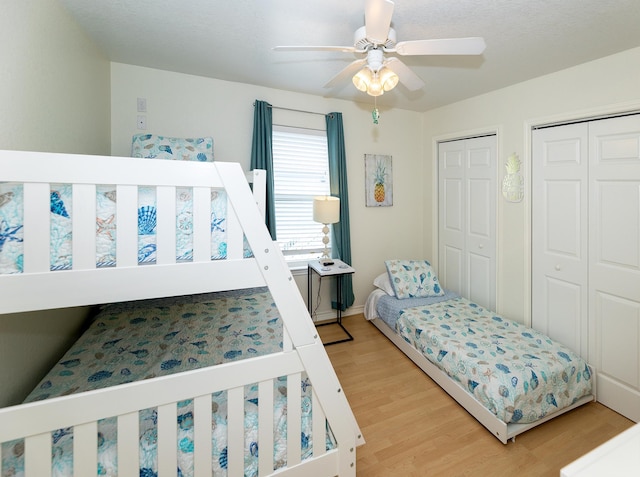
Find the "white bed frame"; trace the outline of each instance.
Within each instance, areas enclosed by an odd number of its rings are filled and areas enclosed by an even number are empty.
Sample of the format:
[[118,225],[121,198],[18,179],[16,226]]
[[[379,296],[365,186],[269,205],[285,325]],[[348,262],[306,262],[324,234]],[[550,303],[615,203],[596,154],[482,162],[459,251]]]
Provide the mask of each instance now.
[[[0,314],[264,286],[268,286],[283,321],[284,348],[282,352],[163,377],[0,409],[0,442],[25,438],[25,476],[50,476],[51,431],[66,427],[74,427],[74,475],[96,475],[97,420],[118,415],[118,475],[138,475],[138,410],[158,406],[158,475],[176,475],[176,402],[194,398],[195,475],[211,475],[211,394],[226,389],[228,393],[228,476],[243,475],[244,463],[243,386],[259,382],[259,475],[312,476],[355,476],[356,446],[364,443],[363,437],[294,280],[277,245],[272,241],[256,202],[264,203],[264,179],[255,183],[253,196],[239,164],[222,162],[206,163],[28,152],[0,151],[0,181],[24,183],[24,273],[0,276]],[[312,457],[301,462],[300,438],[287,439],[287,467],[273,472],[273,379],[288,376],[288,436],[300,436],[300,373],[306,372],[313,386],[313,434],[324,436],[325,417],[337,439],[337,447],[327,452],[324,445],[314,445]],[[73,270],[49,271],[49,183],[73,183]],[[96,269],[95,260],[96,184],[117,185],[117,267]],[[158,208],[156,265],[137,264],[137,185],[155,186]],[[194,262],[175,263],[175,187],[193,187]],[[225,189],[228,197],[227,229],[228,259],[210,261],[210,188]],[[255,257],[243,259],[243,232]]]
[[[374,318],[369,321],[375,326],[420,368],[468,412],[505,445],[510,439],[514,442],[516,436],[553,418],[582,405],[595,400],[595,388],[591,395],[585,396],[570,406],[548,415],[536,422],[523,424],[513,423],[508,424],[498,418],[471,395],[460,385],[439,368],[433,364],[385,323],[382,319]],[[592,373],[594,386],[596,381],[593,368],[589,367]]]

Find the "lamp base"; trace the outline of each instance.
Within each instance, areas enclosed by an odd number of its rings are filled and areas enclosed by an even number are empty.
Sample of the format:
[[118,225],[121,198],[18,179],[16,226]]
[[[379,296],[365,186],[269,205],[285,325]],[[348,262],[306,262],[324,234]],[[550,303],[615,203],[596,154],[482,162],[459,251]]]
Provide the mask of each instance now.
[[324,235],[322,241],[324,245],[323,253],[319,260],[322,265],[327,265],[334,263],[329,255],[329,251],[328,244],[330,240],[328,235],[329,233],[329,228],[327,224],[325,224],[322,230]]

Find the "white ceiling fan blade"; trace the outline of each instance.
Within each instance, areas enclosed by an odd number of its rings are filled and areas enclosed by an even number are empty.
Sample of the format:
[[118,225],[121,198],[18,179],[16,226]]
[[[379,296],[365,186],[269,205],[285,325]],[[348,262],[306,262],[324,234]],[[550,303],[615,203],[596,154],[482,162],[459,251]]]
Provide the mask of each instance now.
[[277,46],[272,49],[276,51],[329,51],[352,52],[357,52],[354,46]]
[[390,0],[367,0],[365,8],[365,22],[366,36],[369,41],[375,44],[384,44],[387,39],[394,7],[394,3]]
[[411,91],[414,91],[420,89],[425,85],[422,79],[418,76],[408,67],[401,61],[398,59],[393,57],[386,60],[385,65],[388,68],[398,75],[400,81],[405,87]]
[[486,47],[484,39],[480,37],[472,37],[468,38],[434,39],[398,42],[395,47],[395,53],[402,55],[477,55],[482,54]]
[[353,76],[360,69],[366,64],[366,59],[360,59],[354,61],[342,70],[336,75],[326,84],[325,84],[324,88],[332,88],[337,86],[348,78]]

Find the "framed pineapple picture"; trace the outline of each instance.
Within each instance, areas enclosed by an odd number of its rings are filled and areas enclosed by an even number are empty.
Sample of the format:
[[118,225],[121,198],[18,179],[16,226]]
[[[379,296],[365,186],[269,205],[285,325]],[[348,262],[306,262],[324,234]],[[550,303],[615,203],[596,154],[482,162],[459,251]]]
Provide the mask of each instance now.
[[392,159],[390,155],[365,154],[365,182],[366,206],[370,207],[393,206],[393,201]]

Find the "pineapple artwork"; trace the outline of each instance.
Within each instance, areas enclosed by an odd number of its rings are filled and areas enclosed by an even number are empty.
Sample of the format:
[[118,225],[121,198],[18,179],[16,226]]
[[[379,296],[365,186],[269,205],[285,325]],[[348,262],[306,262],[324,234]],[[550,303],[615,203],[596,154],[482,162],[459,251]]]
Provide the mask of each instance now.
[[385,185],[386,169],[382,161],[378,161],[376,165],[375,179],[374,196],[374,200],[379,203],[384,202],[385,198]]
[[387,206],[391,206],[393,194],[392,185],[392,175],[391,156],[387,155],[365,154],[365,175],[366,185],[365,189],[366,197],[366,206],[372,207]]
[[521,163],[518,155],[514,153],[506,159],[505,167],[507,173],[503,179],[502,190],[503,195],[508,202],[520,202],[524,196],[524,179],[521,173],[519,172]]

